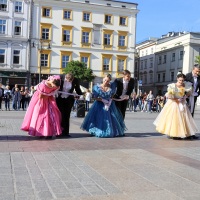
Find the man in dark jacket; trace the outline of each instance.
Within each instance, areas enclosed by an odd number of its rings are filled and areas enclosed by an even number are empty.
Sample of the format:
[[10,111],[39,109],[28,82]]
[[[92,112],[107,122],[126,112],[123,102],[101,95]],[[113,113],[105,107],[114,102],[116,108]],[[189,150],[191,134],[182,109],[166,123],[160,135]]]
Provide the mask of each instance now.
[[[123,73],[123,77],[121,78],[115,79],[114,83],[116,84],[116,92],[114,96],[114,98],[120,99],[122,97],[123,99],[123,95],[127,95],[128,98],[131,94],[134,88],[134,78],[131,78],[131,74],[130,71],[126,70],[124,70]],[[118,108],[121,112],[123,116],[123,118],[125,118],[125,114],[129,98],[126,99],[122,101],[115,101],[115,103]]]
[[2,110],[2,102],[4,95],[4,89],[2,87],[2,83],[0,83],[0,110]]
[[[187,74],[186,75],[185,81],[191,82],[193,86],[193,92],[189,98],[189,102],[188,102],[190,106],[190,111],[193,117],[194,115],[195,106],[197,99],[197,98],[200,94],[200,76],[199,78],[200,72],[200,68],[199,64],[195,64],[193,67],[193,68],[192,72],[191,72]],[[194,135],[192,136],[190,136],[194,139],[198,139],[198,137]]]
[[[62,93],[59,93],[58,97],[56,98],[56,102],[59,109],[61,113],[62,117],[61,125],[63,129],[62,134],[59,136],[63,137],[67,137],[71,136],[69,134],[70,116],[72,108],[74,104],[74,97],[75,96]],[[78,95],[82,95],[81,88],[80,90],[80,85],[78,79],[74,77],[71,73],[68,73],[68,74],[61,76],[61,83],[59,91],[67,93],[73,93],[74,89]]]

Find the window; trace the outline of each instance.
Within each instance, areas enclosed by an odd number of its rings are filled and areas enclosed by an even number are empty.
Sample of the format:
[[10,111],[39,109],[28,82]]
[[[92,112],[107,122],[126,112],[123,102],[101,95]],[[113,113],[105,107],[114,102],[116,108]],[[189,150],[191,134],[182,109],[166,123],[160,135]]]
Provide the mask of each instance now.
[[20,64],[20,50],[14,50],[13,53],[13,64]]
[[70,42],[70,30],[64,30],[63,33],[63,41],[68,42]]
[[104,71],[108,71],[109,70],[109,66],[110,60],[109,58],[104,58],[103,61],[103,69]]
[[0,18],[0,34],[5,34],[6,30],[6,20],[1,20]]
[[44,40],[50,40],[51,38],[51,34],[52,24],[45,23],[41,23],[41,39]]
[[174,81],[174,72],[171,72],[170,79],[170,81]]
[[80,53],[80,61],[86,64],[84,65],[89,68],[90,66],[90,53]]
[[102,54],[102,71],[111,71],[111,65],[112,55],[108,54]]
[[15,12],[20,13],[22,12],[22,2],[16,1],[15,4]]
[[167,55],[164,55],[163,58],[163,64],[165,64],[166,63]]
[[125,36],[120,35],[119,37],[119,41],[118,45],[122,47],[126,46],[125,45]]
[[180,52],[180,60],[183,60],[183,53],[185,52],[181,51]]
[[45,17],[51,17],[51,8],[44,8],[46,7],[42,8],[42,16]]
[[150,68],[153,68],[153,58],[150,58]]
[[85,21],[90,22],[91,20],[91,13],[87,12],[84,12],[83,15],[83,21]]
[[14,31],[14,35],[21,35],[21,22],[19,21],[15,21]]
[[119,17],[119,25],[126,26],[127,26],[127,17]]
[[147,74],[144,74],[144,84],[147,84]]
[[145,59],[144,64],[145,62],[144,69],[147,69],[147,60],[146,61]]
[[63,13],[63,18],[68,20],[72,20],[72,11],[70,10],[64,10]]
[[175,53],[172,53],[172,60],[170,61],[174,62],[175,60]]
[[42,28],[42,39],[47,40],[49,39],[49,29],[47,28]]
[[158,64],[161,64],[162,60],[162,57],[160,55],[158,58]]
[[62,69],[67,67],[67,65],[71,60],[72,52],[70,51],[61,51],[61,67]]
[[165,73],[163,73],[162,81],[165,82]]
[[66,68],[68,63],[70,59],[70,56],[68,55],[63,55],[62,58],[62,68]]
[[126,64],[127,56],[117,55],[117,71],[120,72],[121,72],[126,69]]
[[111,45],[111,34],[104,34],[104,45]]
[[105,23],[108,24],[112,24],[112,15],[105,15]]
[[140,69],[143,70],[143,61],[141,61],[141,64]]
[[153,83],[153,75],[154,74],[150,73],[150,83]]
[[160,82],[160,74],[157,74],[157,81]]
[[107,49],[112,50],[112,47],[113,43],[112,45],[113,41],[113,30],[105,30],[104,28],[103,37],[103,45],[104,49]]
[[0,49],[0,61],[1,65],[3,63],[5,63],[5,49]]
[[6,11],[7,9],[7,0],[0,0],[0,11]]
[[42,53],[41,52],[40,59],[40,66],[43,67],[48,67],[48,56],[50,55]]
[[87,32],[82,32],[82,43],[89,43],[89,34],[91,33]]

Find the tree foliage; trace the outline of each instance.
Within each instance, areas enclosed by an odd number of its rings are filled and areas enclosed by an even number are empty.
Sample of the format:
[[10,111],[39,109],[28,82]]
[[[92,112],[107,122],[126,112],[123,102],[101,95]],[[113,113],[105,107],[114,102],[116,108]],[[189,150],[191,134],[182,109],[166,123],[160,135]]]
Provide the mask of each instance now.
[[200,64],[200,54],[199,56],[195,56],[195,63]]
[[86,81],[91,82],[95,77],[95,75],[94,75],[92,70],[91,69],[86,67],[85,63],[77,61],[72,61],[67,64],[66,68],[63,69],[63,73],[72,73],[74,76],[75,77],[82,81]]

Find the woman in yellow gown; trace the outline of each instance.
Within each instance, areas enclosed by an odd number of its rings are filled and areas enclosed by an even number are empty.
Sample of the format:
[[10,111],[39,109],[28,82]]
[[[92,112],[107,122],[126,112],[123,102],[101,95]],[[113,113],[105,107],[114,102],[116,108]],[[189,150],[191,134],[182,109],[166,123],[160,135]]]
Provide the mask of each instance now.
[[185,75],[179,72],[177,76],[177,81],[178,82],[169,84],[168,87],[166,97],[167,97],[167,101],[165,105],[160,113],[157,117],[153,124],[156,126],[156,130],[161,133],[167,135],[171,138],[176,139],[180,139],[194,136],[195,134],[198,130],[193,118],[186,104],[186,96],[189,96],[193,89],[191,83],[187,82],[184,82],[185,78]]

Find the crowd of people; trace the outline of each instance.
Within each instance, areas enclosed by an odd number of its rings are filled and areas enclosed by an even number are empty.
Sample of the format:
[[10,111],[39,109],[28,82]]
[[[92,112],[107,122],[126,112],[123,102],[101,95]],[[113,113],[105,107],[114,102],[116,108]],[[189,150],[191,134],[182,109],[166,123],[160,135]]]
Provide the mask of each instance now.
[[[59,137],[70,137],[69,129],[70,125],[70,118],[71,112],[76,104],[76,102],[81,100],[86,103],[86,108],[87,114],[80,128],[97,137],[115,137],[124,136],[127,128],[124,121],[127,108],[131,111],[135,112],[139,111],[148,113],[157,112],[159,113],[154,122],[157,131],[168,136],[169,138],[178,139],[197,139],[196,134],[198,130],[193,118],[197,98],[200,94],[200,65],[194,65],[193,70],[185,76],[181,71],[177,75],[177,82],[169,84],[165,95],[154,95],[151,90],[149,93],[138,93],[134,92],[134,78],[132,78],[129,70],[123,70],[123,77],[113,80],[109,73],[103,78],[103,82],[94,86],[91,93],[88,89],[84,94],[80,88],[79,80],[70,73],[61,76],[57,75],[51,76],[46,80],[44,80],[36,86],[29,89],[23,86],[19,89],[17,83],[11,91],[8,85],[4,91],[0,83],[0,107],[4,97],[6,110],[10,110],[10,101],[12,98],[12,110],[19,110],[20,108],[23,110],[27,109],[21,128],[22,130],[27,131],[29,135],[43,138],[50,139],[54,136]],[[90,107],[90,102],[93,97],[94,102]]]

